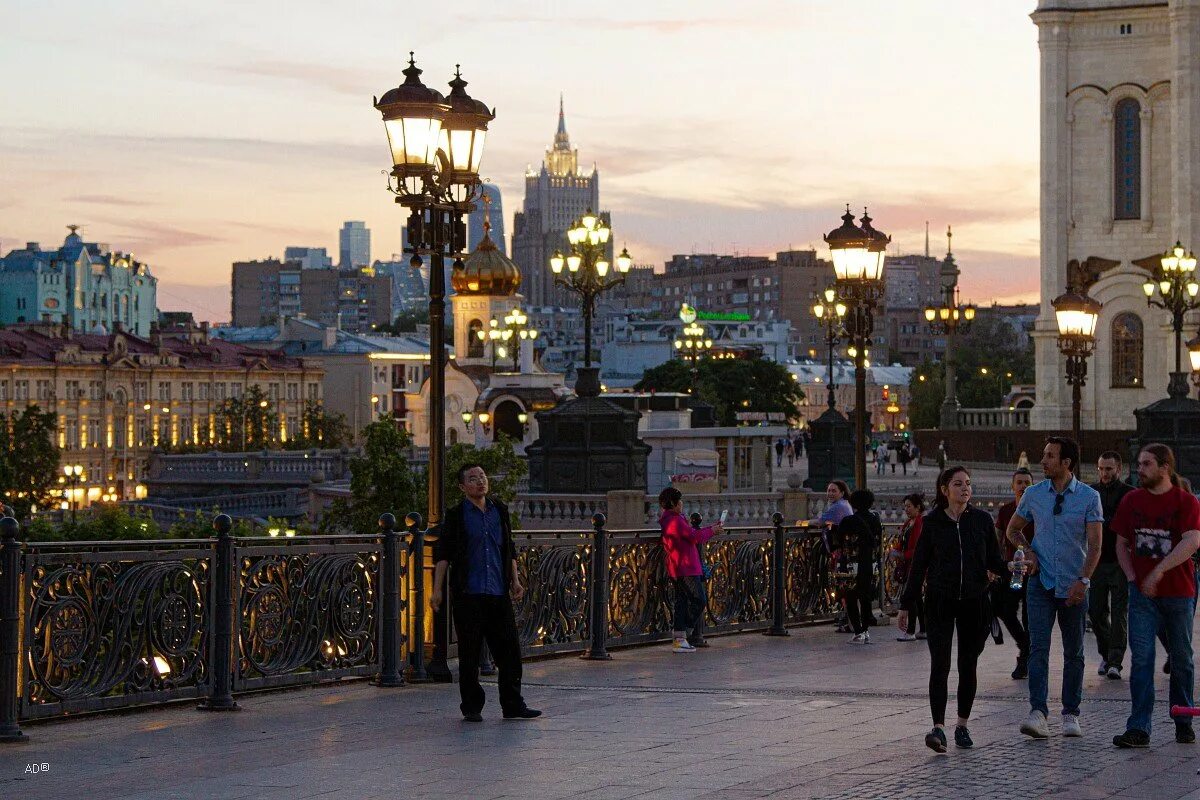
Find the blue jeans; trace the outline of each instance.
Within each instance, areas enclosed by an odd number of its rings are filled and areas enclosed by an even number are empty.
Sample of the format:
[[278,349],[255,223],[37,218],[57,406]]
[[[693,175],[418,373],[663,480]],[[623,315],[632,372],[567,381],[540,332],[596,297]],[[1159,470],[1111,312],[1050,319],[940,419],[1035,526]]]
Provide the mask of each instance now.
[[1057,618],[1063,644],[1064,662],[1062,685],[1062,714],[1078,715],[1082,698],[1084,670],[1084,640],[1087,600],[1076,606],[1067,606],[1065,598],[1056,598],[1053,591],[1044,588],[1036,574],[1028,583],[1026,597],[1030,651],[1028,682],[1031,709],[1048,714],[1047,706],[1051,631]]
[[[1155,696],[1155,645],[1156,633],[1161,628],[1165,634],[1171,665],[1169,696],[1171,705],[1193,706],[1194,668],[1192,645],[1192,630],[1196,599],[1180,597],[1154,598],[1145,596],[1132,581],[1129,585],[1129,643],[1131,655],[1130,691],[1132,703],[1132,710],[1126,728],[1150,733]],[[1190,725],[1190,718],[1180,718],[1177,722]]]

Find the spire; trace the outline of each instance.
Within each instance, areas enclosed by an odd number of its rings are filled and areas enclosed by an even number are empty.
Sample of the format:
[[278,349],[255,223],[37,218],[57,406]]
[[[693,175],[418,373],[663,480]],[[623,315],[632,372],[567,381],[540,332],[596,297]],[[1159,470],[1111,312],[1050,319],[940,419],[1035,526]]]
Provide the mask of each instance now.
[[951,226],[948,225],[947,230],[947,258],[952,258],[952,235],[953,237]]
[[566,129],[563,99],[563,95],[560,91],[560,105],[557,129],[554,139],[554,150],[570,150],[570,145],[569,136]]

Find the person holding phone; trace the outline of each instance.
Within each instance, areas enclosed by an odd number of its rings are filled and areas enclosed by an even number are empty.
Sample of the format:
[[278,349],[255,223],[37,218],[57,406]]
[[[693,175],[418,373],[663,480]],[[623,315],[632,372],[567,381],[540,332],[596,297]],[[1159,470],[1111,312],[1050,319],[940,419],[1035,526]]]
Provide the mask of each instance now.
[[674,487],[668,487],[660,493],[659,500],[662,511],[659,520],[667,572],[672,582],[674,594],[673,653],[694,653],[697,649],[687,640],[688,632],[693,630],[697,617],[703,610],[703,568],[697,547],[723,531],[723,524],[719,522],[710,527],[694,528],[682,512],[682,493]]

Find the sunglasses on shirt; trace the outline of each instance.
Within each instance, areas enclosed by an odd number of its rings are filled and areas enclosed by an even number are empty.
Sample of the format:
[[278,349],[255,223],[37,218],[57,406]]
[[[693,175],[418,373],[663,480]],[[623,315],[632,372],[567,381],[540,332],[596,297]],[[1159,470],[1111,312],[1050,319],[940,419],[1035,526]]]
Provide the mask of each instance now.
[[1065,494],[1056,494],[1055,503],[1053,509],[1053,515],[1060,515],[1063,509],[1063,505],[1065,498]]

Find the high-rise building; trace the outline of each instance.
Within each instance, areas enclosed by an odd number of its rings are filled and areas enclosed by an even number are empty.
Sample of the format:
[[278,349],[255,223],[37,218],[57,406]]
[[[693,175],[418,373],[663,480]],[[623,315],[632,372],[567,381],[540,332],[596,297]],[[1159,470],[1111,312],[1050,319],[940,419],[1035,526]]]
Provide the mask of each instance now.
[[325,248],[299,247],[291,246],[285,248],[284,260],[289,261],[299,262],[301,269],[327,269],[332,267],[332,259]]
[[484,222],[486,218],[490,225],[490,237],[497,250],[503,255],[507,255],[503,209],[500,189],[492,184],[482,184],[480,197],[476,202],[476,209],[468,214],[468,251],[473,252],[485,236]]
[[149,335],[151,324],[157,321],[156,297],[157,281],[146,264],[135,260],[132,253],[112,251],[108,244],[85,242],[77,231],[78,226],[71,225],[62,247],[44,251],[37,242],[29,242],[25,248],[12,250],[0,260],[0,324],[43,322],[67,323],[74,330],[82,333],[113,332],[118,328],[142,336]]
[[522,292],[532,306],[565,305],[572,302],[565,292],[555,286],[548,260],[556,250],[566,251],[568,247],[566,232],[572,222],[590,209],[603,218],[608,219],[608,212],[599,212],[599,173],[594,164],[589,174],[581,173],[578,163],[578,151],[572,147],[566,128],[561,97],[558,126],[552,147],[547,150],[540,170],[527,169],[525,180],[525,196],[522,210],[514,215],[512,242],[513,260],[519,265],[523,277]]
[[370,231],[362,221],[345,221],[339,233],[339,266],[343,269],[350,269],[368,266],[370,262]]
[[390,323],[392,319],[392,281],[390,276],[378,275],[369,267],[358,269],[323,269],[303,270],[298,262],[268,259],[263,261],[235,262],[232,269],[232,325],[242,327],[274,325],[285,319],[304,317],[352,332],[366,332],[377,326]]

